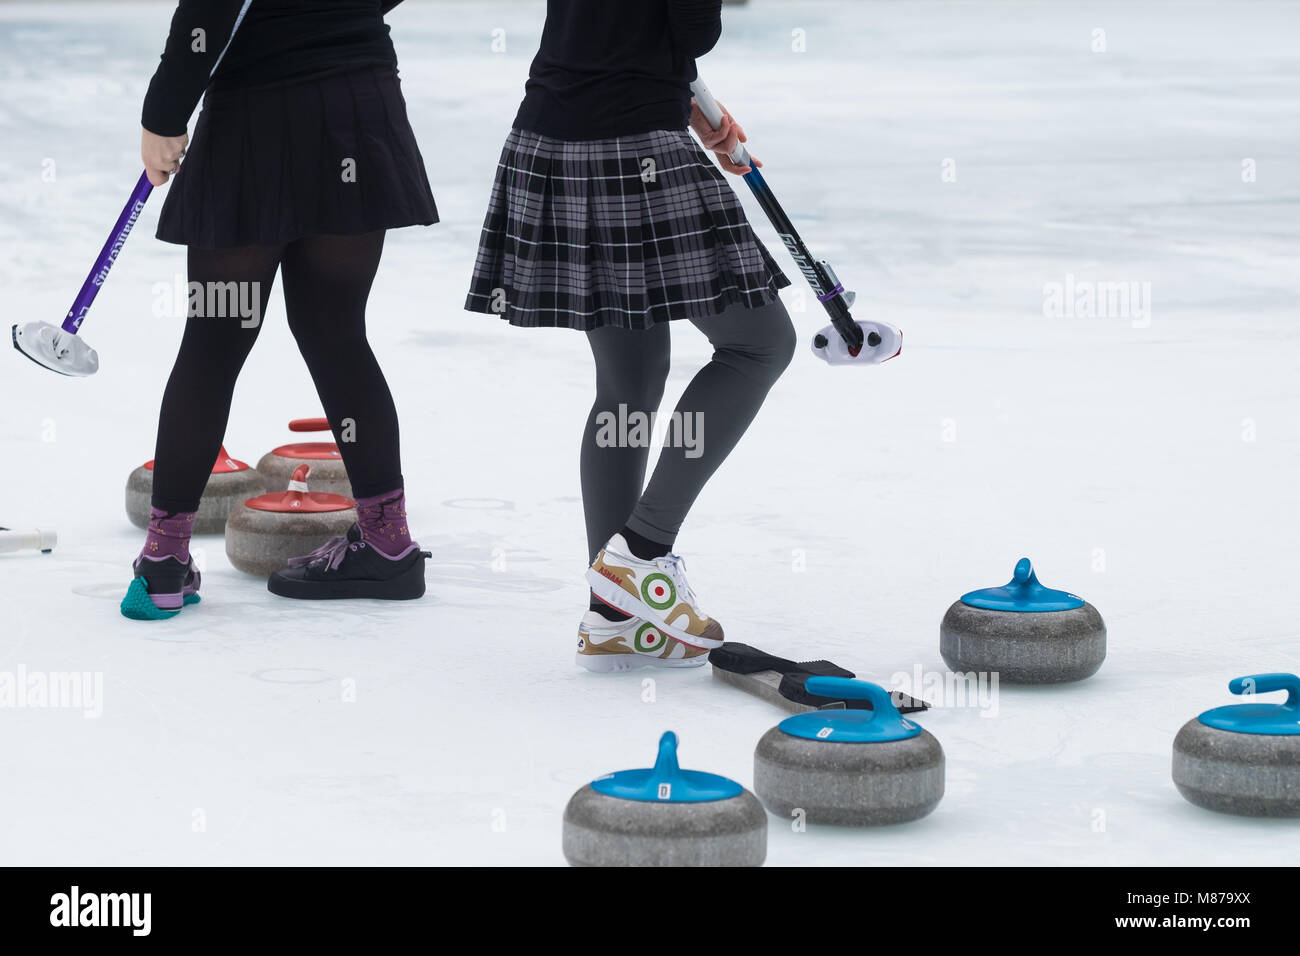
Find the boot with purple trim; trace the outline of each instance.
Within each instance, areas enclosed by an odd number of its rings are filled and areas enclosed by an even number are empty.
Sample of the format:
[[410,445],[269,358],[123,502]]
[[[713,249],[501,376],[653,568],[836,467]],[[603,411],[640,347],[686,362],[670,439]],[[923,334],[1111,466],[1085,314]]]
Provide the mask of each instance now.
[[288,567],[272,574],[268,581],[268,591],[283,597],[310,600],[369,598],[387,600],[408,600],[420,598],[425,593],[424,562],[433,555],[413,543],[396,555],[391,557],[363,540],[360,526],[354,523],[345,536],[336,536],[308,555],[288,559]]

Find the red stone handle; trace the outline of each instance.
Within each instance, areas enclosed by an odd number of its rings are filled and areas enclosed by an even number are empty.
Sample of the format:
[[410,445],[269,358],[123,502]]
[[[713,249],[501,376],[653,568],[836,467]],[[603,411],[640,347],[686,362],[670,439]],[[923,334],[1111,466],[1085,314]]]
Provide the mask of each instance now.
[[295,432],[328,432],[332,430],[327,418],[317,418],[299,419],[290,421],[288,426],[290,431]]

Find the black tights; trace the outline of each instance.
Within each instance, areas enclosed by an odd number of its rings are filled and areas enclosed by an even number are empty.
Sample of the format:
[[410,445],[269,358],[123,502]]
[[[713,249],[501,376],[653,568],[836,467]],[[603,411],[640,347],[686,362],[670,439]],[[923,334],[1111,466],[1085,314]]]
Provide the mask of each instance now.
[[[163,397],[156,448],[152,505],[168,512],[195,511],[224,438],[236,379],[258,336],[277,271],[282,275],[288,324],[308,368],[339,447],[356,497],[380,495],[402,486],[397,413],[388,386],[366,338],[365,305],[382,254],[384,231],[362,235],[308,237],[284,244],[212,250],[188,249],[190,290],[203,289],[204,309],[188,318],[176,362]],[[344,420],[352,425],[344,435]]]

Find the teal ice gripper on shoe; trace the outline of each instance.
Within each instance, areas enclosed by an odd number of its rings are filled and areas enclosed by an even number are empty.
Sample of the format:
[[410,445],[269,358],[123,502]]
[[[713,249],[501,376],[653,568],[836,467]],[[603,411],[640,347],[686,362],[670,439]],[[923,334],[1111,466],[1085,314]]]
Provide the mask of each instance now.
[[[159,609],[150,598],[144,579],[135,577],[120,604],[121,614],[128,619],[137,620],[162,620],[174,617],[180,612]],[[198,603],[201,599],[197,592],[183,597],[183,605],[187,606]]]

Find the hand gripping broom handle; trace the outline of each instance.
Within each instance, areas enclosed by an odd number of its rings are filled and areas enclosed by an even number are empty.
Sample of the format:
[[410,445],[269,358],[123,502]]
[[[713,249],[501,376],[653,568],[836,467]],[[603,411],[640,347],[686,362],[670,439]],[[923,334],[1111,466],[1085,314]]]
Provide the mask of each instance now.
[[[796,231],[793,224],[780,205],[756,166],[743,177],[781,238],[789,253],[828,313],[835,328],[845,342],[851,355],[857,356],[864,342],[864,332],[852,318],[848,304],[843,298],[844,288],[826,262],[815,259]],[[724,122],[722,109],[702,80],[697,79],[690,86],[696,103],[704,117],[715,130]],[[739,166],[753,166],[745,144],[738,143],[730,158]]]
[[[139,178],[110,235],[77,295],[62,324],[62,329],[74,335],[78,333],[83,320],[137,221],[153,188],[145,171]],[[233,24],[230,36],[214,62],[210,76],[215,74],[249,9],[254,0],[244,0]]]

